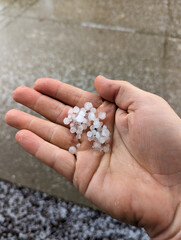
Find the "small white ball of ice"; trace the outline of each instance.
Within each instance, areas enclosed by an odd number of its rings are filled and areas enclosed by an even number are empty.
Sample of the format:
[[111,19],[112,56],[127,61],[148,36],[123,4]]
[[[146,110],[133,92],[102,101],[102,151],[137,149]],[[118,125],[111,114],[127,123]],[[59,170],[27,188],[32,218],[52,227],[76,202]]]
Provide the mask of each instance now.
[[76,118],[76,120],[78,123],[82,123],[84,119],[84,117],[83,116],[79,114]]
[[100,143],[103,144],[106,142],[106,138],[104,137],[100,137],[99,140]]
[[79,148],[81,144],[79,143],[75,146],[78,148]]
[[85,116],[86,114],[86,112],[81,110],[80,110],[79,114],[82,116]]
[[92,107],[90,110],[90,112],[96,113],[96,108]]
[[71,127],[70,130],[71,133],[75,133],[76,132],[76,128],[75,127]]
[[88,118],[90,121],[94,121],[96,117],[94,113],[93,112],[89,112],[88,117]]
[[90,110],[93,106],[91,102],[87,102],[84,104],[84,108],[87,110]]
[[75,106],[73,109],[74,114],[75,113],[78,113],[80,111],[79,107]]
[[83,130],[86,130],[87,129],[87,125],[85,124],[81,125],[83,126]]
[[94,125],[91,125],[90,128],[91,132],[93,130],[95,130],[95,129]]
[[72,114],[68,114],[68,117],[71,121],[72,117]]
[[70,123],[70,119],[68,118],[64,118],[64,120],[63,121],[65,125],[68,125]]
[[99,120],[97,119],[96,118],[93,124],[95,128],[99,128],[100,126],[101,125]]
[[91,131],[89,131],[88,130],[87,135],[89,138],[93,136],[91,135],[93,135]]
[[102,132],[102,136],[107,137],[109,137],[110,133],[111,132],[107,129],[103,129]]
[[93,148],[101,149],[99,148],[101,148],[101,144],[98,142],[94,142],[93,144]]
[[83,126],[81,124],[78,128],[79,131],[83,131]]
[[80,111],[84,111],[86,114],[86,109],[85,108],[81,108]]
[[97,131],[95,130],[93,130],[91,131],[93,136],[96,136]]
[[70,108],[68,112],[68,114],[72,114],[73,112],[73,108]]
[[104,152],[109,152],[110,148],[110,145],[108,144],[104,146],[103,149]]
[[100,137],[100,133],[98,132],[96,132],[96,138],[99,139]]
[[99,112],[98,117],[102,120],[104,120],[106,117],[106,113],[104,112]]
[[85,117],[83,120],[84,125],[85,124],[87,123],[87,119]]
[[69,151],[71,154],[75,154],[76,152],[76,147],[72,146],[69,148]]

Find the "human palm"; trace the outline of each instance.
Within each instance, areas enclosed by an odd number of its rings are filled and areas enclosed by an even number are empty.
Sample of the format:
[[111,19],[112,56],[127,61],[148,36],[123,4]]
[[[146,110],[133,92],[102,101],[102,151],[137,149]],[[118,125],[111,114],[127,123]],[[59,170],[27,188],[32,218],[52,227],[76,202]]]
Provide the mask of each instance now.
[[[10,110],[6,116],[6,122],[12,126],[22,130],[17,133],[16,138],[19,144],[27,151],[63,175],[77,187],[82,194],[101,209],[119,220],[132,224],[145,227],[151,237],[158,239],[168,239],[177,234],[179,240],[180,223],[172,227],[180,208],[181,196],[179,187],[181,183],[181,163],[180,158],[181,154],[181,120],[164,100],[157,96],[143,91],[123,81],[112,81],[98,76],[95,82],[95,86],[100,96],[73,87],[52,79],[38,79],[33,89],[22,87],[15,90],[14,99],[43,115],[48,121],[17,110]],[[111,133],[111,152],[103,153],[93,150],[84,132],[81,141],[81,145],[75,157],[67,151],[70,145],[75,145],[77,141],[75,137],[63,123],[63,119],[67,114],[69,108],[76,105],[82,107],[86,101],[91,101],[98,111],[104,111],[108,114],[104,121]]]

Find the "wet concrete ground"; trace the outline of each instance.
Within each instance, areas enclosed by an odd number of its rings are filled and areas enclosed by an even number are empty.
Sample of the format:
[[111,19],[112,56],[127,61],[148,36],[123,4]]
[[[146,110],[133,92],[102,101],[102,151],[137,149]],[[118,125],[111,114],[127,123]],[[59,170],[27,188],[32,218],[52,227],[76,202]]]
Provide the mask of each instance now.
[[1,131],[0,138],[0,178],[16,183],[70,200],[80,203],[88,204],[75,188],[56,173],[26,153],[15,143],[14,136],[16,131],[4,124],[4,115],[10,108],[17,108],[31,113],[33,112],[13,102],[11,96],[14,89],[21,85],[32,87],[35,80],[41,77],[49,77],[58,79],[86,90],[94,92],[93,82],[95,77],[100,74],[113,79],[123,79],[129,81],[139,87],[157,94],[165,98],[181,117],[181,109],[180,105],[181,99],[181,1],[177,0],[129,0],[97,0],[93,1],[75,0],[64,1],[60,0],[0,0],[0,122]]

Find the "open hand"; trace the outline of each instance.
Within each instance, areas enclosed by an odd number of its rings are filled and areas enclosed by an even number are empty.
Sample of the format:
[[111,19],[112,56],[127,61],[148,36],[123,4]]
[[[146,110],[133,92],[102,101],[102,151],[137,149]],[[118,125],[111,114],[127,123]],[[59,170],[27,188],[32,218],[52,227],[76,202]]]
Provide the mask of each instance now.
[[[5,121],[10,125],[20,130],[16,135],[16,140],[25,150],[56,170],[74,184],[85,197],[96,205],[102,210],[121,221],[144,227],[153,239],[181,239],[181,120],[164,99],[160,97],[137,88],[127,82],[109,80],[100,76],[95,79],[95,87],[100,96],[82,90],[53,79],[40,79],[35,82],[34,88],[20,87],[16,89],[13,96],[16,101],[32,109],[49,120],[45,120],[15,109],[11,110],[6,114]],[[104,111],[108,114],[104,121],[111,133],[111,151],[104,154],[94,150],[84,133],[81,140],[81,145],[75,156],[68,152],[68,148],[77,142],[75,135],[70,133],[69,128],[63,124],[63,120],[67,115],[69,108],[75,106],[83,107],[85,102],[92,102],[97,111]]]

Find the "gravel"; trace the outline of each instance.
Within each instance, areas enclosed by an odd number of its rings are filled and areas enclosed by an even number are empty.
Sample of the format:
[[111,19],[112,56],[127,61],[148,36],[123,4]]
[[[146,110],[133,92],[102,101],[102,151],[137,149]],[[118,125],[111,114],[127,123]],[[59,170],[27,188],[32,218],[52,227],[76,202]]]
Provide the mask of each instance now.
[[40,240],[44,239],[49,240],[75,240],[73,239],[82,240],[86,239],[95,240],[107,240],[111,239],[116,240],[148,240],[150,239],[143,229],[141,229],[121,223],[107,215],[99,211],[96,211],[86,207],[74,204],[51,196],[41,192],[35,191],[6,182],[0,180],[0,240]]

